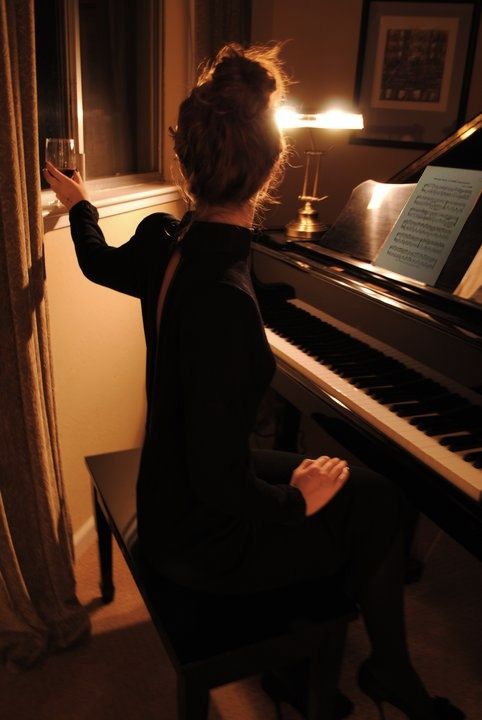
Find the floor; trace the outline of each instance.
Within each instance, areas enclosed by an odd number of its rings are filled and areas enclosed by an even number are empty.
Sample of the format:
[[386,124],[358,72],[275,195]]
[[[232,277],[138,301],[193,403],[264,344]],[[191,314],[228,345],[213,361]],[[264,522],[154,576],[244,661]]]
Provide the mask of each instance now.
[[[103,607],[99,599],[96,551],[93,546],[77,562],[78,592],[92,619],[93,635],[88,643],[73,650],[50,657],[40,666],[21,674],[0,673],[0,719],[8,720],[176,720],[175,676],[159,640],[148,618],[143,604],[120,554],[115,553],[116,597],[112,604]],[[412,654],[417,667],[433,693],[447,695],[466,712],[469,720],[480,720],[482,716],[482,576],[480,564],[446,536],[427,525],[425,529],[425,546],[420,545],[427,561],[421,582],[407,587],[407,619]],[[259,687],[257,678],[250,679],[219,688],[213,692],[209,720],[268,720],[275,717],[274,709]],[[355,682],[356,669],[369,650],[361,622],[357,621],[350,626],[340,686],[357,705],[351,720],[369,720],[377,718],[375,706],[359,692]],[[296,720],[299,716],[285,705],[284,720]],[[396,720],[404,716],[394,709],[387,716],[387,720]]]

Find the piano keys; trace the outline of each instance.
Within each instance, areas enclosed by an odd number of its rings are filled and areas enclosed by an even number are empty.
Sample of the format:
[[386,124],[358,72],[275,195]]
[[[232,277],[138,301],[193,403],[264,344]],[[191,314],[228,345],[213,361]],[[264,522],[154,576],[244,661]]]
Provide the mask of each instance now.
[[[476,556],[482,559],[482,305],[459,297],[441,288],[430,288],[382,273],[370,263],[317,242],[287,244],[279,232],[260,237],[253,247],[253,271],[268,338],[278,365],[273,387],[300,412],[315,418],[329,435],[374,469],[389,475],[403,486],[415,505]],[[454,156],[454,141],[441,143],[441,160],[433,149],[428,154],[432,162],[444,165],[443,148],[449,147],[459,166],[463,167],[462,136],[472,138],[468,166],[474,167],[473,143],[482,141],[482,115],[474,120],[470,134],[466,125],[459,135]],[[415,174],[398,173],[395,181],[414,182],[423,170],[423,161],[415,161]]]
[[[269,343],[276,357],[292,367],[318,390],[333,397],[371,424],[475,500],[480,501],[482,496],[482,407],[476,405],[470,391],[384,344],[342,323],[304,302],[293,300],[278,308],[268,310],[265,315],[266,331]],[[452,449],[449,443],[464,438],[467,447]]]

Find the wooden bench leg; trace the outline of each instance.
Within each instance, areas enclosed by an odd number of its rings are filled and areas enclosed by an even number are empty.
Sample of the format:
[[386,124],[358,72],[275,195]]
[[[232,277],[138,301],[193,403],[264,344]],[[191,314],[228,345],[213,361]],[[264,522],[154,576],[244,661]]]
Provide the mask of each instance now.
[[348,623],[343,621],[334,624],[327,629],[324,640],[317,654],[313,656],[310,665],[309,688],[309,720],[333,720],[335,694],[337,689],[344,649]]
[[178,702],[178,720],[207,720],[209,708],[209,689],[197,682],[182,674],[178,676],[177,684]]
[[113,580],[112,557],[112,534],[111,530],[100,505],[95,487],[93,487],[93,491],[95,518],[98,541],[98,545],[101,579],[100,587],[102,599],[105,605],[113,601],[115,591]]

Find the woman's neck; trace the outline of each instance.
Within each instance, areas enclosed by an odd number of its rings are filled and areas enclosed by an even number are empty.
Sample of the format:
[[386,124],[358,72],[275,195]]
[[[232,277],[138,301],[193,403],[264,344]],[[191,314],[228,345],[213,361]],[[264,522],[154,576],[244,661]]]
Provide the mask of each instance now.
[[249,228],[253,226],[254,212],[253,203],[247,202],[242,205],[234,206],[225,205],[223,206],[205,206],[195,210],[195,219],[202,221],[224,223]]

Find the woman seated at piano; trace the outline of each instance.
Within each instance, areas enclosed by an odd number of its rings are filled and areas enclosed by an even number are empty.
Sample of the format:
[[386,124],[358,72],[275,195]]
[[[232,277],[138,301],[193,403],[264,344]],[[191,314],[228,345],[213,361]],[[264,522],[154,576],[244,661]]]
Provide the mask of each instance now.
[[[285,154],[285,142],[273,115],[285,92],[286,80],[276,47],[243,49],[232,44],[222,49],[180,106],[177,127],[171,134],[191,209],[180,221],[161,212],[145,217],[130,240],[118,248],[107,245],[80,174],[68,179],[49,163],[44,171],[47,181],[70,212],[71,230],[80,267],[88,279],[140,299],[147,345],[147,423],[138,483],[138,527],[140,548],[148,563],[160,574],[188,587],[216,593],[245,594],[341,574],[347,589],[361,608],[372,651],[358,671],[359,686],[380,707],[384,701],[401,709],[410,720],[461,719],[465,715],[445,699],[431,697],[412,664],[407,645],[403,609],[404,565],[404,507],[401,495],[390,482],[366,470],[349,466],[343,458],[324,456],[309,458],[286,452],[250,449],[250,438],[261,400],[276,370],[250,277],[249,258],[255,217],[280,174]],[[265,690],[274,698],[287,700],[306,715],[307,701],[300,678],[288,668],[265,682]],[[336,717],[346,717],[353,707],[349,699],[337,694]]]

